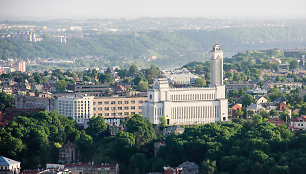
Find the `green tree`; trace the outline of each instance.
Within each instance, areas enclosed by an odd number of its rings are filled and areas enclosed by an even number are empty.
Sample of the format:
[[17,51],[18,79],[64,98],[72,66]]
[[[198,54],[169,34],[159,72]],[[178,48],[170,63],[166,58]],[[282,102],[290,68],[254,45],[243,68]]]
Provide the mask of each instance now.
[[136,86],[136,90],[139,91],[147,91],[148,87],[148,81],[140,81],[138,85]]
[[290,70],[294,70],[294,69],[298,68],[298,61],[296,60],[294,60],[290,62],[289,67]]
[[137,74],[139,72],[138,67],[134,64],[130,66],[129,71],[130,74]]
[[114,147],[112,149],[112,154],[114,158],[115,159],[120,162],[125,163],[128,161],[132,154],[134,154],[135,150],[135,139],[133,134],[128,132],[119,132],[116,136],[114,143]]
[[94,117],[90,118],[87,124],[88,124],[88,128],[86,130],[91,136],[95,136],[103,134],[107,129],[107,126],[106,126],[104,118],[101,116],[96,116],[98,117]]
[[215,169],[217,168],[216,161],[204,160],[201,165],[200,169],[200,173],[203,174],[215,174],[217,170]]
[[108,73],[103,74],[105,73],[101,73],[99,77],[99,82],[104,84],[107,83],[111,83],[109,84],[113,83],[114,79],[112,75]]
[[86,134],[85,130],[82,130],[80,134],[76,139],[76,143],[78,147],[82,150],[84,150],[88,149],[92,147],[93,141],[92,137]]
[[149,163],[144,154],[142,153],[136,153],[135,155],[131,156],[130,160],[129,158],[129,165],[131,170],[132,168],[132,172],[135,173],[137,173],[134,171],[138,171],[139,173],[140,174],[147,173],[145,172],[147,169],[149,164],[147,163]]
[[136,145],[139,147],[150,142],[152,140],[156,138],[156,136],[155,132],[151,123],[148,119],[141,116],[137,114],[136,114],[133,116],[128,120],[126,125],[127,131],[133,134],[135,138]]
[[256,99],[251,95],[250,94],[246,94],[243,99],[242,102],[243,106],[245,107],[250,105],[251,104],[255,104],[256,103]]
[[60,80],[56,82],[55,87],[57,91],[61,91],[61,92],[67,89],[68,83],[64,80]]
[[0,92],[0,108],[1,106],[0,110],[4,111],[5,108],[14,107],[15,103],[15,100],[13,96],[8,94],[5,92]]
[[206,82],[201,78],[197,78],[195,81],[195,87],[202,87],[206,86]]

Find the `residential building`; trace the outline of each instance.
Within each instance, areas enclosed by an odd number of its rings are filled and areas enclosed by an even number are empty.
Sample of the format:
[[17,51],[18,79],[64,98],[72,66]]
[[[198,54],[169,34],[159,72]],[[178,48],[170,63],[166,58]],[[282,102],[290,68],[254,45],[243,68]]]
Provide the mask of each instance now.
[[21,167],[20,166],[21,163],[17,161],[7,158],[3,156],[0,156],[0,174],[19,174],[20,172]]
[[280,126],[285,125],[285,121],[284,121],[278,117],[272,117],[270,118],[269,118],[267,122],[270,123],[275,124],[273,125]]
[[24,61],[20,61],[19,63],[18,61],[17,71],[26,72],[26,62]]
[[259,104],[263,104],[268,102],[268,100],[263,96],[257,96],[255,97],[257,101],[256,103]]
[[265,110],[265,108],[258,104],[250,104],[246,109],[246,117],[248,118],[255,114],[259,113],[260,111]]
[[77,148],[76,144],[72,143],[68,141],[67,143],[62,146],[59,150],[59,162],[64,163],[74,163],[78,162],[79,156],[79,152]]
[[164,174],[198,174],[199,172],[199,166],[193,162],[185,161],[187,162],[182,163],[182,164],[175,168],[174,168],[167,166],[163,167],[164,169]]
[[86,83],[80,83],[76,84],[70,85],[69,84],[68,89],[73,91],[76,94],[84,95],[85,94],[89,96],[104,96],[106,92],[110,91],[111,90],[108,86],[104,84]]
[[159,142],[154,142],[154,156],[157,156],[157,153],[160,147],[165,146],[165,142],[163,141],[157,141]]
[[243,83],[241,84],[226,84],[226,88],[227,92],[229,90],[238,90],[246,88],[252,90],[256,89],[256,84]]
[[306,116],[300,116],[302,117],[295,118],[291,120],[290,125],[291,129],[294,130],[306,130]]
[[61,114],[67,117],[72,117],[77,123],[85,128],[87,127],[87,123],[89,120],[93,115],[93,102],[94,98],[93,96],[81,95],[65,95],[67,96],[62,96],[57,98],[55,102],[55,110],[59,112]]
[[287,112],[288,110],[289,116],[290,117],[291,117],[292,111],[285,102],[280,102],[277,108],[278,111],[281,112],[286,110]]
[[228,115],[233,117],[237,117],[238,115],[238,111],[242,109],[242,104],[237,104],[239,103],[236,104],[233,106],[229,108],[229,114]]
[[147,100],[143,104],[143,116],[148,118],[153,124],[160,124],[160,117],[165,117],[167,125],[187,125],[208,123],[228,120],[228,101],[225,97],[225,85],[223,85],[223,53],[219,45],[216,44],[213,48],[212,52],[211,61],[212,66],[211,71],[211,82],[210,87],[206,88],[171,88],[166,78],[155,79],[152,89],[148,89],[148,95]]
[[178,166],[178,168],[182,168],[182,174],[198,174],[199,172],[199,166],[193,162],[185,161],[187,162],[185,162]]
[[173,133],[174,134],[176,135],[184,133],[185,129],[181,127],[177,126],[168,126],[170,127],[165,127],[163,130],[163,136],[167,136]]
[[101,164],[87,163],[80,163],[76,164],[65,164],[65,168],[69,169],[74,174],[119,174],[119,165],[117,164],[111,164],[105,163]]
[[36,112],[45,111],[42,109],[24,109],[10,108],[6,108],[5,111],[4,119],[9,122],[13,120],[15,118],[23,114],[31,114]]
[[105,119],[107,124],[108,123],[112,124],[115,122],[121,121],[119,120],[135,114],[139,114],[142,115],[142,108],[143,102],[147,99],[146,97],[138,96],[124,96],[112,95],[114,96],[106,97],[95,97],[93,100],[93,115],[96,116],[103,116]]
[[19,95],[15,95],[15,107],[18,109],[42,109],[50,112],[54,110],[55,100],[56,99],[52,98],[49,94],[40,94],[37,96],[29,96]]
[[291,82],[293,83],[287,82],[284,82],[280,83],[266,83],[261,87],[265,90],[268,90],[275,87],[277,88],[282,87],[290,87],[290,89],[302,88],[302,83],[300,82]]

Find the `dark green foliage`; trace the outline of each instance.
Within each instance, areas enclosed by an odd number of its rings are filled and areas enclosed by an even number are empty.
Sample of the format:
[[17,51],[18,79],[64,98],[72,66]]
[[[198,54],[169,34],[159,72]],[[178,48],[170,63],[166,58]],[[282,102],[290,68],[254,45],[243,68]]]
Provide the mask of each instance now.
[[196,79],[195,83],[195,87],[202,87],[206,86],[206,82],[201,78],[197,78],[199,79]]
[[44,111],[45,112],[34,113],[26,117],[20,116],[14,120],[4,129],[0,129],[0,154],[22,162],[23,168],[37,168],[38,165],[43,166],[47,163],[56,163],[58,158],[58,145],[63,145],[69,140],[73,142],[77,142],[78,146],[82,150],[89,147],[92,142],[91,137],[87,135],[84,131],[80,132],[77,128],[77,126],[75,122],[63,116],[57,116],[57,113]]
[[127,131],[128,132],[133,134],[135,138],[136,145],[139,147],[148,143],[156,138],[156,135],[153,129],[153,127],[151,123],[148,119],[137,114],[133,116],[128,120],[126,125]]
[[61,92],[67,89],[68,83],[64,80],[60,80],[56,82],[55,86],[56,90]]
[[5,92],[0,92],[0,111],[2,110],[3,112],[5,108],[13,107],[15,104],[15,100],[13,96],[8,94]]
[[104,84],[108,84],[113,82],[114,80],[113,76],[111,74],[107,73],[103,74],[102,72],[99,77],[99,82]]
[[90,118],[89,122],[86,124],[88,124],[88,128],[85,130],[92,136],[97,136],[101,135],[107,130],[107,126],[106,126],[104,118],[101,116],[96,116],[98,117],[94,117]]

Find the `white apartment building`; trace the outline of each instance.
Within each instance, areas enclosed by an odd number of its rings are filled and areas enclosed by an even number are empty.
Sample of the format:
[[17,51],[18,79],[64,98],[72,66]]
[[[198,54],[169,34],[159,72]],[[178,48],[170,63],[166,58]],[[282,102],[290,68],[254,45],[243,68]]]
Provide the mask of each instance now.
[[93,116],[93,104],[94,96],[78,95],[70,95],[66,96],[58,97],[55,102],[55,110],[59,112],[61,114],[67,117],[71,117],[80,125],[84,126],[86,129],[88,120]]
[[159,124],[161,116],[165,118],[168,125],[184,125],[201,124],[228,120],[228,101],[225,97],[225,85],[223,85],[223,53],[218,44],[213,47],[211,61],[211,82],[210,87],[206,88],[171,88],[166,78],[155,79],[152,89],[148,89],[148,94],[147,101],[144,102],[142,110],[143,116],[148,118],[154,124]]

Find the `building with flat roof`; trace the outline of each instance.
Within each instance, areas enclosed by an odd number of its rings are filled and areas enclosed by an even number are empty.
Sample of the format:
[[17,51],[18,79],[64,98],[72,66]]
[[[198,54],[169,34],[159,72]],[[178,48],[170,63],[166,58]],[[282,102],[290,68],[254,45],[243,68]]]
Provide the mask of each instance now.
[[105,119],[106,123],[113,124],[120,124],[120,120],[129,116],[136,114],[142,114],[142,106],[143,102],[147,99],[146,97],[138,96],[129,96],[131,97],[123,96],[112,96],[110,97],[95,97],[93,101],[93,116],[103,116]]
[[78,95],[66,95],[68,96],[64,96],[58,97],[55,101],[55,110],[59,112],[61,114],[67,117],[71,117],[80,125],[84,126],[85,128],[87,127],[87,123],[89,120],[93,115],[93,104],[94,96]]
[[216,44],[211,52],[212,54],[210,61],[211,61],[211,82],[210,87],[206,88],[171,88],[166,78],[155,79],[152,89],[148,89],[147,100],[143,104],[143,116],[148,118],[153,124],[159,124],[162,117],[165,117],[167,125],[184,125],[201,124],[228,120],[228,101],[225,97],[225,85],[223,85],[223,53],[218,44]]

